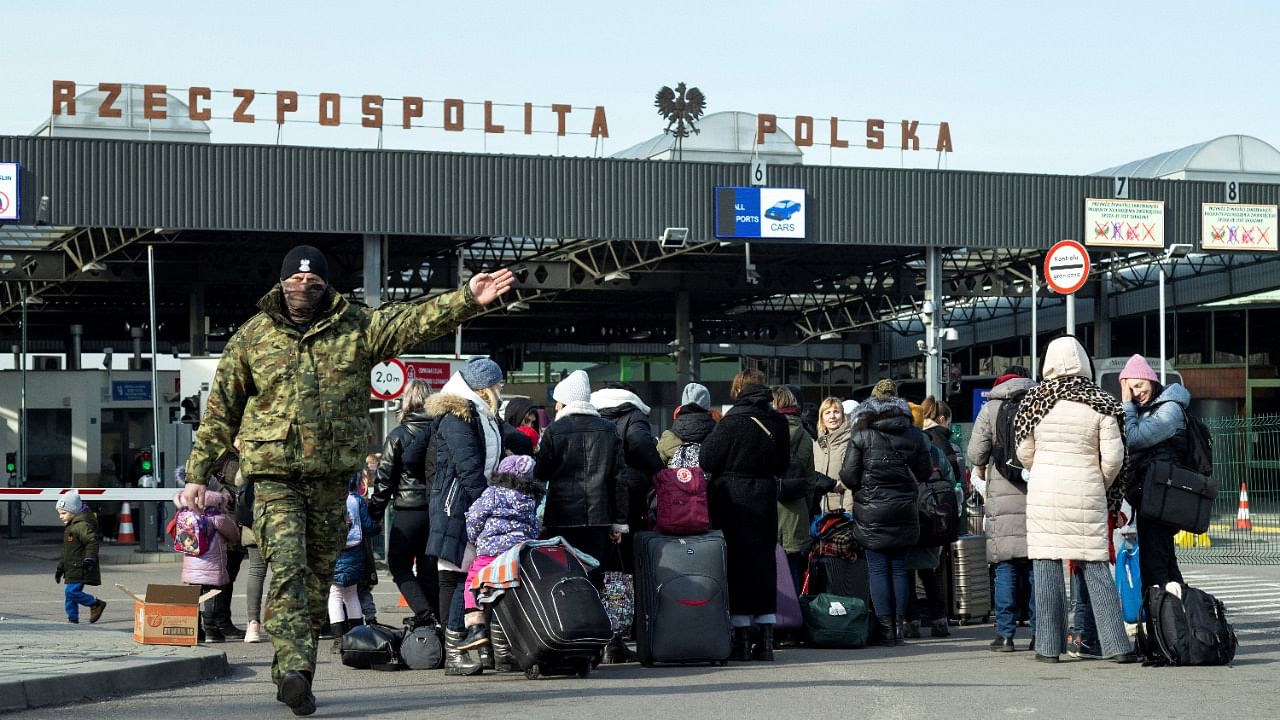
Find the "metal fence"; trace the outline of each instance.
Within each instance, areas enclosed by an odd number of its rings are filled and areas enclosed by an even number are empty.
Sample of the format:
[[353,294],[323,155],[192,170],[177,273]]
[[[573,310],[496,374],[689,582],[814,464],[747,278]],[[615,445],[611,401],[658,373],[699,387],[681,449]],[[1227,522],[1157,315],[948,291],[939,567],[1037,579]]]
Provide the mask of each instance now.
[[1220,491],[1215,502],[1212,524],[1205,535],[1195,536],[1185,533],[1179,535],[1179,561],[1197,563],[1280,564],[1280,415],[1272,414],[1249,417],[1203,417],[1213,436],[1214,477],[1220,483]]

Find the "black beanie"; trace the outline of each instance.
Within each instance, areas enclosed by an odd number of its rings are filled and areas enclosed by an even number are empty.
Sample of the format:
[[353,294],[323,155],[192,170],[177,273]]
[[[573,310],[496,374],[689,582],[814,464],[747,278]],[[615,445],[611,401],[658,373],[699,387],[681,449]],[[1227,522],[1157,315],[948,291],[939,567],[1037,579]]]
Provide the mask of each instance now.
[[326,258],[320,250],[312,246],[306,245],[299,245],[290,250],[283,260],[279,280],[283,280],[294,274],[301,273],[311,273],[317,275],[327,283],[329,278]]

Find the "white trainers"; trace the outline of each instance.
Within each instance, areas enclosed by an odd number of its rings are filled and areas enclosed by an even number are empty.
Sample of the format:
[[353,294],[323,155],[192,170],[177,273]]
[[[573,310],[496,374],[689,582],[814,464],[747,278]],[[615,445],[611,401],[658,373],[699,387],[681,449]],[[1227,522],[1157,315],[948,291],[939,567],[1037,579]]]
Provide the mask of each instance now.
[[244,642],[249,643],[257,643],[262,642],[262,636],[261,623],[255,620],[248,623],[245,630]]

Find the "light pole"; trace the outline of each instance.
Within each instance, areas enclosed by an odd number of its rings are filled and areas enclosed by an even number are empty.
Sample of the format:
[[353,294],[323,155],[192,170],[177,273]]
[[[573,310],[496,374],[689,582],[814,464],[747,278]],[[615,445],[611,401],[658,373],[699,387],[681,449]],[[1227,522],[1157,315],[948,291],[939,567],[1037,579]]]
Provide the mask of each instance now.
[[1186,256],[1193,248],[1192,244],[1180,243],[1175,243],[1168,246],[1158,261],[1159,327],[1159,340],[1160,384],[1165,386],[1167,365],[1166,354],[1166,310],[1165,269],[1164,264],[1166,260],[1174,260]]

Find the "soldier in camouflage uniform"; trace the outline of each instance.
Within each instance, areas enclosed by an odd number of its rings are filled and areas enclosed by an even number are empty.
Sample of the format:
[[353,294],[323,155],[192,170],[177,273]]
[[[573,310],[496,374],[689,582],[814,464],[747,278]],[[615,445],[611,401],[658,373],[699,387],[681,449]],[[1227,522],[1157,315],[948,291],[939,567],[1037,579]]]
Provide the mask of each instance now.
[[345,506],[348,479],[363,466],[372,429],[368,412],[370,371],[374,365],[448,331],[508,290],[515,280],[508,269],[474,275],[466,287],[422,303],[393,303],[374,309],[350,303],[328,285],[327,261],[317,248],[298,245],[286,255],[278,284],[258,302],[260,311],[239,329],[223,351],[186,471],[187,483],[181,497],[189,507],[203,507],[204,482],[212,475],[217,460],[238,436],[241,442],[241,473],[255,485],[254,529],[272,573],[264,624],[276,651],[271,671],[279,699],[300,716],[316,711],[311,686],[316,660],[317,633],[327,621],[326,600],[333,569],[346,535]]

